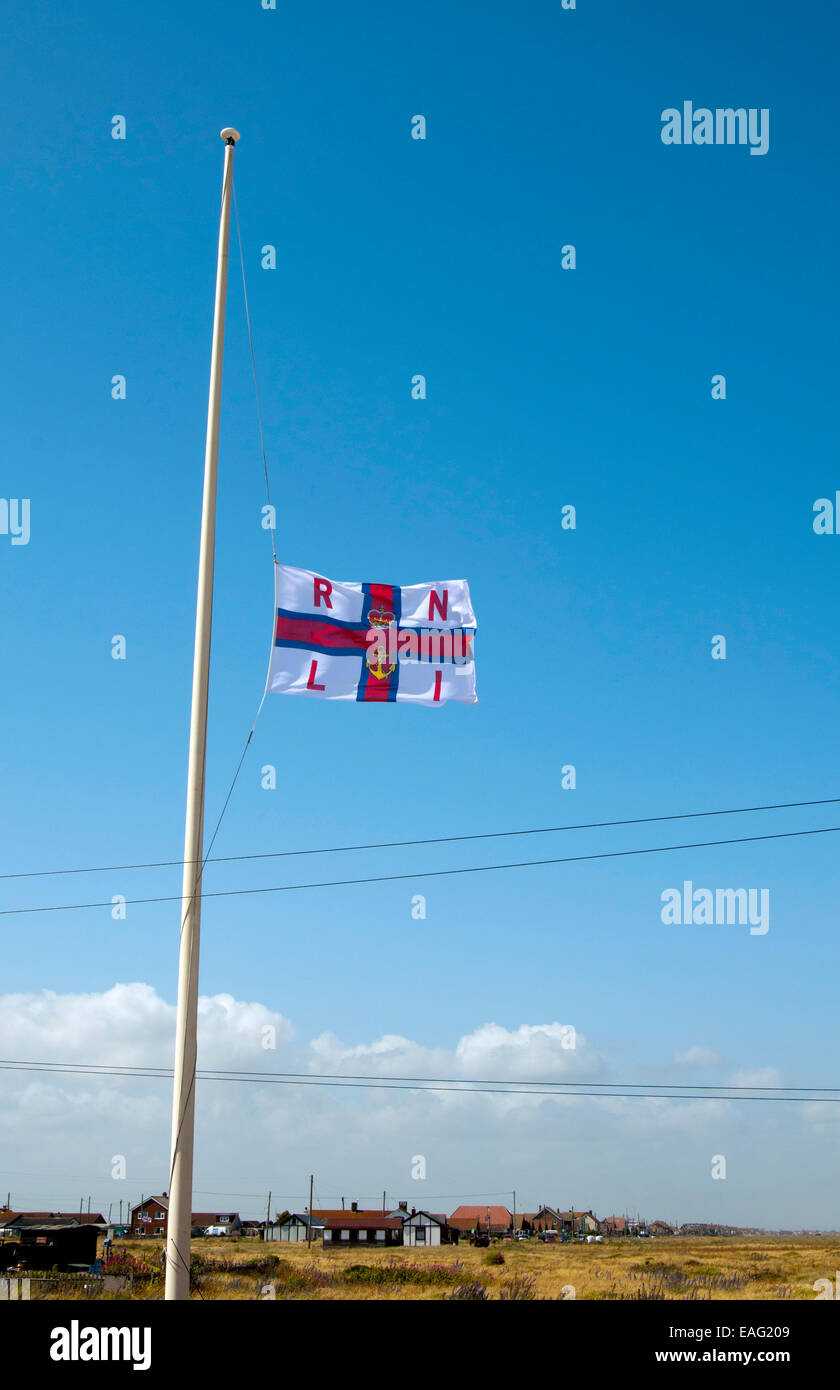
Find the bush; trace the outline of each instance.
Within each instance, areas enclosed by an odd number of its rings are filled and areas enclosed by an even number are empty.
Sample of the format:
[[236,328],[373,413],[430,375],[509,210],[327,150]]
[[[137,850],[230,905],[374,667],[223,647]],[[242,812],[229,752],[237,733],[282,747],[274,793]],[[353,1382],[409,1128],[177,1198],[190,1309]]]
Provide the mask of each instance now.
[[351,1284],[371,1284],[375,1285],[394,1284],[454,1284],[463,1277],[462,1267],[459,1262],[451,1266],[432,1264],[428,1265],[394,1261],[384,1265],[353,1265],[344,1270],[341,1276],[344,1282]]
[[500,1293],[500,1299],[510,1301],[535,1300],[537,1297],[534,1277],[530,1275],[516,1275],[502,1286]]
[[124,1245],[119,1251],[111,1250],[108,1255],[101,1263],[101,1273],[105,1275],[125,1275],[148,1278],[153,1276],[158,1272],[144,1260],[129,1253]]
[[482,1263],[486,1266],[496,1266],[505,1264],[505,1257],[501,1251],[487,1252],[482,1258]]
[[456,1289],[443,1297],[448,1300],[469,1301],[487,1301],[489,1297],[485,1285],[477,1279],[469,1283],[460,1284]]

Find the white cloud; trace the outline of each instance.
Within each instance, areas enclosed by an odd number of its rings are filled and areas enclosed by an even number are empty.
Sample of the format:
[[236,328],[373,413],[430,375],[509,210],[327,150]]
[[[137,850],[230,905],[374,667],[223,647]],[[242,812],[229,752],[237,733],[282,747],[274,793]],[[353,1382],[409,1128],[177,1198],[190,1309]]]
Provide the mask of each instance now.
[[781,1071],[775,1067],[755,1067],[751,1068],[744,1068],[733,1073],[728,1079],[727,1084],[736,1087],[750,1088],[767,1087],[779,1087],[784,1084]]
[[678,1050],[673,1052],[673,1063],[680,1065],[701,1067],[719,1065],[724,1060],[720,1054],[711,1048],[700,1045],[696,1045],[682,1051]]
[[[839,1225],[838,1199],[830,1175],[803,1186],[815,1135],[834,1120],[820,1107],[739,1106],[727,1101],[479,1093],[461,1088],[440,1092],[369,1087],[198,1081],[195,1188],[197,1205],[234,1205],[245,1214],[260,1215],[270,1188],[278,1209],[306,1201],[309,1172],[314,1172],[319,1206],[352,1198],[378,1203],[385,1188],[391,1199],[451,1208],[474,1195],[517,1188],[520,1209],[547,1199],[609,1212],[640,1208],[650,1216],[679,1212],[682,1220],[722,1219],[740,1224]],[[19,1206],[77,1209],[80,1196],[106,1211],[167,1186],[172,1079],[81,1076],[0,1071],[0,1180]],[[473,1078],[481,1082],[605,1080],[627,1073],[623,1055],[613,1059],[580,1033],[569,1048],[570,1035],[558,1021],[507,1028],[483,1022],[446,1049],[392,1033],[351,1046],[329,1031],[311,1040],[298,1038],[290,1020],[260,1004],[223,994],[200,999],[199,1067],[213,1069],[339,1075]],[[144,983],[129,983],[95,994],[24,994],[0,996],[0,1057],[171,1067],[175,1008]],[[725,1185],[708,1181],[710,1155],[738,1151],[740,1161]],[[771,1067],[735,1073],[730,1085],[778,1084],[778,1071]],[[684,1065],[710,1065],[721,1060],[711,1050],[696,1046],[672,1055]],[[759,1209],[755,1183],[738,1186],[736,1172],[763,1173],[766,1207]],[[119,1153],[127,1160],[126,1182],[110,1179],[112,1158]],[[427,1181],[411,1180],[413,1158],[420,1153],[427,1159]],[[784,1172],[773,1173],[780,1127],[785,1127]],[[263,1047],[267,1027],[274,1030],[275,1048]],[[780,1192],[797,1206],[776,1209]],[[787,1181],[794,1161],[801,1182]]]

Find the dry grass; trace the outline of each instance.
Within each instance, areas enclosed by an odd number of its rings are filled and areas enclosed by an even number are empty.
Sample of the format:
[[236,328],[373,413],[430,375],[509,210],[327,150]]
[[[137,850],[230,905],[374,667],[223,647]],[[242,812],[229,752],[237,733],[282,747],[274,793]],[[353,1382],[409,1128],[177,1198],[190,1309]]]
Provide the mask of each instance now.
[[[840,1237],[759,1237],[626,1239],[597,1245],[497,1242],[490,1254],[503,1253],[504,1264],[488,1263],[486,1251],[468,1246],[386,1250],[356,1246],[326,1250],[315,1240],[312,1246],[229,1239],[193,1240],[191,1252],[203,1262],[222,1261],[226,1269],[202,1269],[193,1298],[254,1300],[260,1297],[282,1299],[371,1300],[441,1300],[464,1286],[482,1285],[489,1299],[517,1297],[599,1299],[813,1300],[815,1279],[832,1278],[840,1265]],[[126,1249],[158,1269],[161,1245],[159,1240],[125,1241]],[[113,1297],[162,1297],[160,1278],[145,1287],[136,1285]],[[258,1266],[273,1257],[281,1262],[270,1272]],[[349,1272],[354,1265],[367,1267],[361,1276]]]

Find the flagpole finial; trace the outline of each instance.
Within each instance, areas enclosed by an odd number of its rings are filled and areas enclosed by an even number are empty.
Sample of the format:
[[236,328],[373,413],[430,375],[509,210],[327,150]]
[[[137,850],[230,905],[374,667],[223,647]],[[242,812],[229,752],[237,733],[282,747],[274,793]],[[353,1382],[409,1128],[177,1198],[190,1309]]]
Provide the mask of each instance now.
[[235,144],[240,138],[240,132],[231,127],[225,127],[220,133],[221,138],[228,144]]

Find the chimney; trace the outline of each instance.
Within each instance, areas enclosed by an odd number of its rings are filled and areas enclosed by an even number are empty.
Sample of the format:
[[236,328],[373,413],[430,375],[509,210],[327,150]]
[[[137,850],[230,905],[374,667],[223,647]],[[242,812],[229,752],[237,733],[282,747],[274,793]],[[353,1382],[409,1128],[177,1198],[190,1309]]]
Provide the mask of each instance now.
[[407,1201],[399,1201],[399,1210],[402,1211],[407,1212]]
[[412,1207],[411,1214],[412,1216],[416,1214],[416,1208],[414,1207]]
[[351,1201],[351,1211],[354,1213],[358,1212],[358,1205],[357,1201]]

